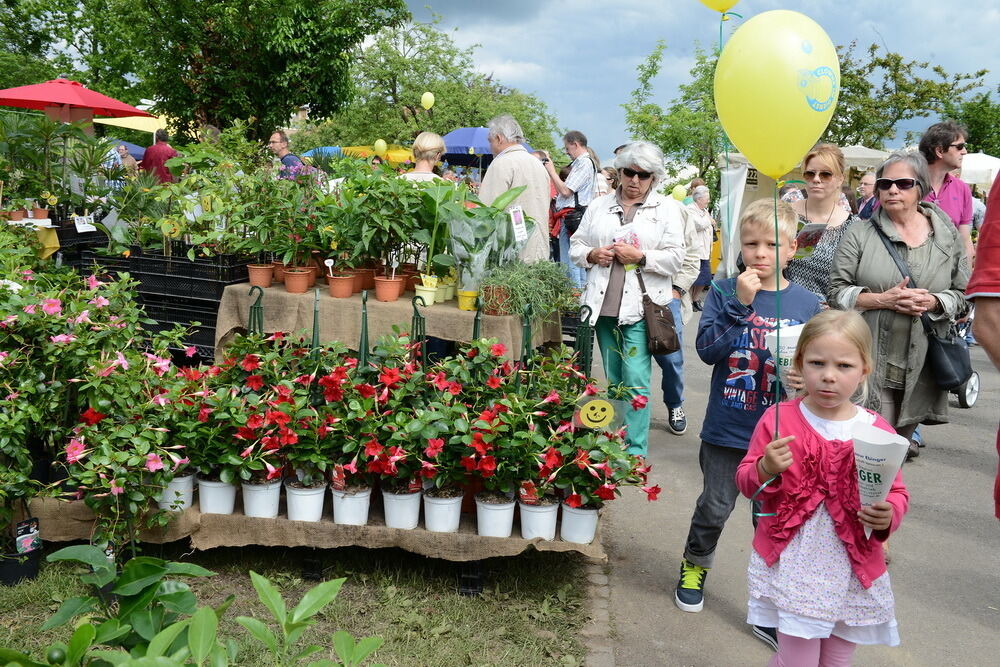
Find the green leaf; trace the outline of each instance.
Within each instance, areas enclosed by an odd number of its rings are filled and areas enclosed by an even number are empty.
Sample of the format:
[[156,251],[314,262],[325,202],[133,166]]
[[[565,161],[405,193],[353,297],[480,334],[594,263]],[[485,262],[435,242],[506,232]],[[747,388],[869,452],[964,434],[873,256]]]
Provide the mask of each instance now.
[[119,618],[111,618],[97,626],[97,632],[95,638],[94,643],[100,645],[110,645],[117,639],[127,634],[131,631],[131,626],[127,624],[123,624]]
[[371,654],[383,645],[384,641],[382,637],[373,636],[364,638],[358,642],[354,650],[354,660],[356,664],[360,664]]
[[518,186],[507,191],[496,198],[491,205],[494,208],[502,210],[506,208],[523,192],[527,189],[527,186]]
[[90,596],[72,598],[63,602],[57,612],[43,623],[41,627],[43,631],[58,627],[64,624],[76,616],[82,614],[89,612],[96,608],[97,599]]
[[351,634],[343,630],[339,630],[334,633],[333,638],[334,649],[337,656],[345,665],[349,665],[354,664],[354,660],[355,640]]
[[136,595],[122,596],[119,601],[119,607],[118,616],[125,619],[135,611],[145,609],[157,595],[158,587],[153,586],[149,586]]
[[455,258],[453,256],[445,254],[436,254],[433,258],[433,263],[442,266],[455,266],[456,264]]
[[305,594],[292,613],[292,621],[297,622],[307,620],[336,598],[346,578],[341,578],[321,583],[314,587]]
[[267,579],[254,571],[250,571],[252,582],[260,600],[269,610],[279,624],[284,625],[287,613],[285,603],[276,587]]
[[164,656],[179,635],[189,624],[191,619],[186,619],[169,625],[150,639],[147,650],[146,655],[154,657],[159,656]]
[[103,551],[97,547],[90,545],[76,545],[61,549],[51,554],[47,558],[47,562],[54,562],[70,560],[80,562],[89,565],[95,570],[100,570],[113,569],[113,564],[108,560]]
[[92,625],[88,623],[78,627],[69,640],[66,652],[66,664],[74,665],[80,662],[90,647],[96,635],[96,628]]
[[166,565],[167,575],[174,575],[207,577],[216,576],[215,572],[206,569],[200,566],[191,563],[169,562]]
[[120,577],[112,592],[122,596],[128,596],[137,594],[148,586],[161,580],[168,570],[162,563],[150,562],[141,557],[132,559],[126,564]]
[[6,648],[0,648],[0,664],[7,665],[12,665],[15,667],[48,667],[45,663],[35,662],[28,656],[22,653]]
[[236,618],[236,621],[250,632],[258,641],[262,643],[277,657],[279,654],[278,642],[273,633],[264,623],[256,619],[242,616]]
[[190,619],[190,625],[188,635],[188,645],[190,649],[192,658],[199,663],[203,662],[209,655],[216,643],[216,635],[219,621],[211,607],[200,607]]

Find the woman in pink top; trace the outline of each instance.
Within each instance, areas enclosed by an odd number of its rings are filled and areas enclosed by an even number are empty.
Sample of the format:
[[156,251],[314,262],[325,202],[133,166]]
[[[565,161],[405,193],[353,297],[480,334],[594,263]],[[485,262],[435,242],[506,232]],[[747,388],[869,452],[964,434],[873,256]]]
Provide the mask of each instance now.
[[[778,649],[770,666],[849,666],[856,644],[899,645],[892,592],[881,545],[899,525],[908,505],[908,494],[898,473],[886,500],[862,508],[860,503],[851,432],[855,424],[867,424],[892,432],[890,425],[876,414],[851,402],[871,370],[871,334],[865,321],[854,311],[827,310],[813,317],[803,329],[793,363],[804,384],[804,396],[768,409],[751,438],[749,450],[736,472],[736,482],[744,496],[760,498],[761,506],[748,572],[749,594],[748,624],[778,628]],[[779,411],[781,438],[774,433],[776,407]],[[865,528],[872,529],[871,538],[865,537]]]

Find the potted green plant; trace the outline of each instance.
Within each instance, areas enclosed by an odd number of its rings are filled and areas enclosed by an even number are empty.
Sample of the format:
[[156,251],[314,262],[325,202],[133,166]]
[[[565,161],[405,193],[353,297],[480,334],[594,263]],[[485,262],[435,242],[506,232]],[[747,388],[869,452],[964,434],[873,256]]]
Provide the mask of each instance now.
[[560,264],[549,262],[528,264],[517,261],[492,268],[481,281],[483,312],[493,315],[511,315],[524,313],[525,307],[530,305],[533,316],[544,319],[561,310],[575,308],[577,301],[574,286]]

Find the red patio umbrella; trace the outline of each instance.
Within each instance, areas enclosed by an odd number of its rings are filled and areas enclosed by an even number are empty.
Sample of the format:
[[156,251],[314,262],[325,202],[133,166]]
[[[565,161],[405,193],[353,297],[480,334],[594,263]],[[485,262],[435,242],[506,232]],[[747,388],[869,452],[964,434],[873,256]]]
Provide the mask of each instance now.
[[53,108],[89,110],[94,116],[119,117],[138,116],[153,116],[151,114],[87,88],[78,82],[67,79],[55,79],[42,83],[0,90],[0,105],[39,110],[49,110]]

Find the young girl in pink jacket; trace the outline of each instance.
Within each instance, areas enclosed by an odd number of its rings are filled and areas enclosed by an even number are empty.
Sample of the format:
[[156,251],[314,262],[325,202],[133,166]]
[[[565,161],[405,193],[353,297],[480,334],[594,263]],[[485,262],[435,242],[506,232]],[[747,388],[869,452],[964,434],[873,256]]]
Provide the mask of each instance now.
[[[778,628],[778,651],[770,662],[771,667],[833,666],[850,665],[856,644],[899,645],[894,605],[882,544],[899,525],[908,505],[908,493],[898,473],[886,500],[861,508],[851,437],[853,424],[869,424],[891,432],[893,428],[880,416],[851,402],[872,369],[870,329],[857,312],[828,310],[813,317],[802,330],[793,364],[804,385],[802,396],[768,409],[754,431],[747,454],[737,469],[736,482],[742,493],[762,502],[748,572],[750,625]],[[775,437],[775,408],[779,408],[779,428],[784,437]],[[871,539],[865,537],[865,527],[872,528]]]

